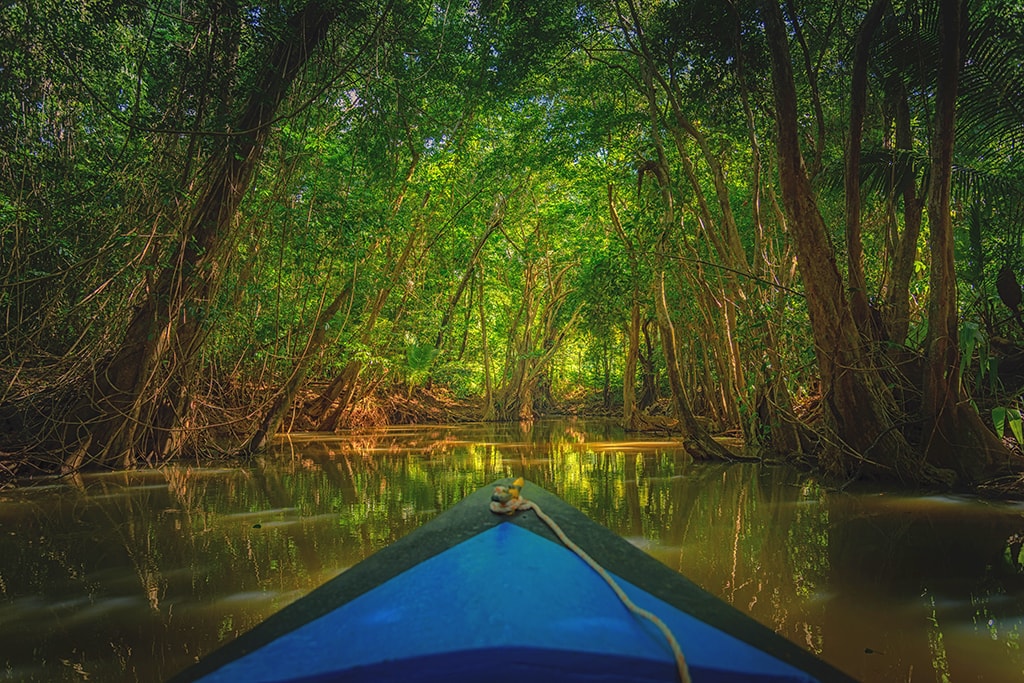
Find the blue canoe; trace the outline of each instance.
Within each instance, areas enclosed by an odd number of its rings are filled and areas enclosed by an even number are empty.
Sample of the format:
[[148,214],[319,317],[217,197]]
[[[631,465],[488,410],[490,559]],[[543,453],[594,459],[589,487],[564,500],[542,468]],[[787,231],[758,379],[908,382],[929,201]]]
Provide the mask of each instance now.
[[[424,526],[353,567],[173,678],[171,683],[236,681],[245,683],[355,681],[638,681],[679,681],[680,673],[666,637],[653,625],[631,613],[609,585],[576,554],[565,547],[532,509],[499,516],[489,510],[494,485],[480,490]],[[610,574],[634,604],[658,616],[683,651],[692,682],[849,682],[854,680],[718,599],[541,488],[527,484],[523,494],[557,522],[567,535]]]

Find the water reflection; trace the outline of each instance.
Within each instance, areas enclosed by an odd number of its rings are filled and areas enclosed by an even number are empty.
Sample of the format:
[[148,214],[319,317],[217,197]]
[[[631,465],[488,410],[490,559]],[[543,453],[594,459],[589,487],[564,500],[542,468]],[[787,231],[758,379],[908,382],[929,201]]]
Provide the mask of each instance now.
[[342,437],[302,435],[281,441],[272,455],[247,467],[214,469],[176,466],[154,471],[84,476],[71,481],[0,493],[0,681],[160,681],[382,546],[402,536],[494,478],[520,474],[548,488],[638,546],[776,630],[865,681],[1018,680],[1023,678],[1024,572],[1021,565],[1024,508],[951,497],[912,497],[828,492],[811,479],[777,466],[695,464],[671,440],[630,440],[605,423],[553,422],[522,426],[405,427]]

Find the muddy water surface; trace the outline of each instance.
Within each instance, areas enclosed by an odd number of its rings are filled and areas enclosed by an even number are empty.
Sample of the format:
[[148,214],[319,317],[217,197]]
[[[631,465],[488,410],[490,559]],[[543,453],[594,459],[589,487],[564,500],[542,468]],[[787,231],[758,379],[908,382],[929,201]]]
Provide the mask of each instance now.
[[153,471],[85,476],[0,492],[0,681],[161,681],[376,550],[416,528],[475,489],[500,477],[525,475],[753,617],[863,681],[1024,681],[1024,568],[1020,542],[1024,537],[1024,505],[986,502],[951,496],[917,497],[869,492],[832,492],[807,475],[768,465],[709,465],[692,462],[671,439],[632,440],[604,423],[552,422],[533,425],[399,428],[348,436],[307,435],[279,441],[273,453],[253,465],[214,468],[177,465]]

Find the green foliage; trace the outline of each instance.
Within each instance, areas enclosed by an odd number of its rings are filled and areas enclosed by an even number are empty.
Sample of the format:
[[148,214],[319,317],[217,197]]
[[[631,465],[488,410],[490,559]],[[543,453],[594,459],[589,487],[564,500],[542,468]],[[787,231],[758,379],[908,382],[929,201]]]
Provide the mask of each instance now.
[[1006,427],[1009,426],[1011,432],[1018,444],[1024,444],[1024,423],[1020,410],[1016,408],[1008,408],[1004,406],[996,406],[991,410],[992,420],[997,436],[1004,438]]
[[[404,0],[392,3],[340,2],[327,41],[287,95],[232,227],[219,288],[190,307],[212,330],[200,360],[208,376],[271,389],[290,375],[318,323],[328,335],[312,355],[309,379],[324,384],[357,361],[367,383],[388,373],[396,384],[442,383],[465,395],[482,392],[485,364],[499,384],[521,360],[539,360],[563,331],[562,348],[545,371],[564,391],[622,386],[623,356],[635,296],[644,322],[653,317],[657,247],[663,244],[670,315],[678,328],[685,377],[708,407],[722,394],[737,394],[729,420],[753,423],[758,392],[777,377],[795,396],[816,391],[815,350],[774,170],[771,76],[760,17],[753,3],[641,2],[635,19],[624,4],[513,0],[463,1],[446,4]],[[38,0],[0,8],[0,243],[1,385],[16,387],[22,360],[87,364],[116,348],[131,311],[174,255],[195,200],[223,150],[239,135],[228,126],[267,60],[264,48],[299,4],[195,2],[171,12],[159,4],[85,0],[72,11],[56,0]],[[1024,198],[1021,19],[1012,2],[973,2],[963,78],[954,187],[961,293],[960,380],[975,375],[972,391],[996,393],[998,379],[989,283],[1004,264],[1020,269]],[[903,181],[926,188],[937,50],[934,3],[892,4],[873,43],[861,183],[866,270],[873,300],[886,295],[902,223]],[[862,6],[790,6],[805,158],[815,173],[815,190],[841,265],[844,261],[842,176],[849,96],[849,56]],[[925,339],[928,267],[927,226],[914,258],[909,347]],[[894,109],[906,94],[912,140],[907,150],[894,148]],[[739,252],[735,263],[721,254],[727,208],[733,215]],[[331,321],[318,315],[341,292],[345,297]],[[645,68],[665,79],[652,79],[653,105],[646,100]],[[656,330],[650,360],[663,363]],[[664,178],[650,169],[664,152]],[[623,233],[612,225],[610,195]],[[666,196],[674,220],[665,232]]]
[[966,321],[960,326],[959,339],[960,358],[958,381],[963,385],[965,375],[972,371],[975,378],[974,387],[963,387],[970,393],[995,395],[1000,387],[999,370],[999,357],[992,353],[987,335],[976,322]]
[[617,242],[610,242],[606,249],[592,251],[582,269],[581,286],[578,292],[588,329],[596,336],[609,336],[614,329],[628,322],[633,283],[631,275],[623,265],[626,258]]

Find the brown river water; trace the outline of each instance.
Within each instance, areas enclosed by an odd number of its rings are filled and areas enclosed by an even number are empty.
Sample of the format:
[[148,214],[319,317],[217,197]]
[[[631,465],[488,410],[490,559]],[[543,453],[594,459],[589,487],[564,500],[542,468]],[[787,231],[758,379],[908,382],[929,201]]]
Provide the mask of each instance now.
[[810,475],[766,464],[702,464],[693,462],[672,439],[632,439],[607,423],[581,422],[396,428],[355,435],[300,435],[279,441],[271,454],[248,466],[202,467],[177,464],[156,470],[82,476],[0,491],[0,681],[161,681],[376,550],[410,532],[479,487],[505,476],[526,476],[754,618],[865,682],[1024,681],[1024,555],[1024,504],[987,502],[958,496],[913,496],[826,488]]

